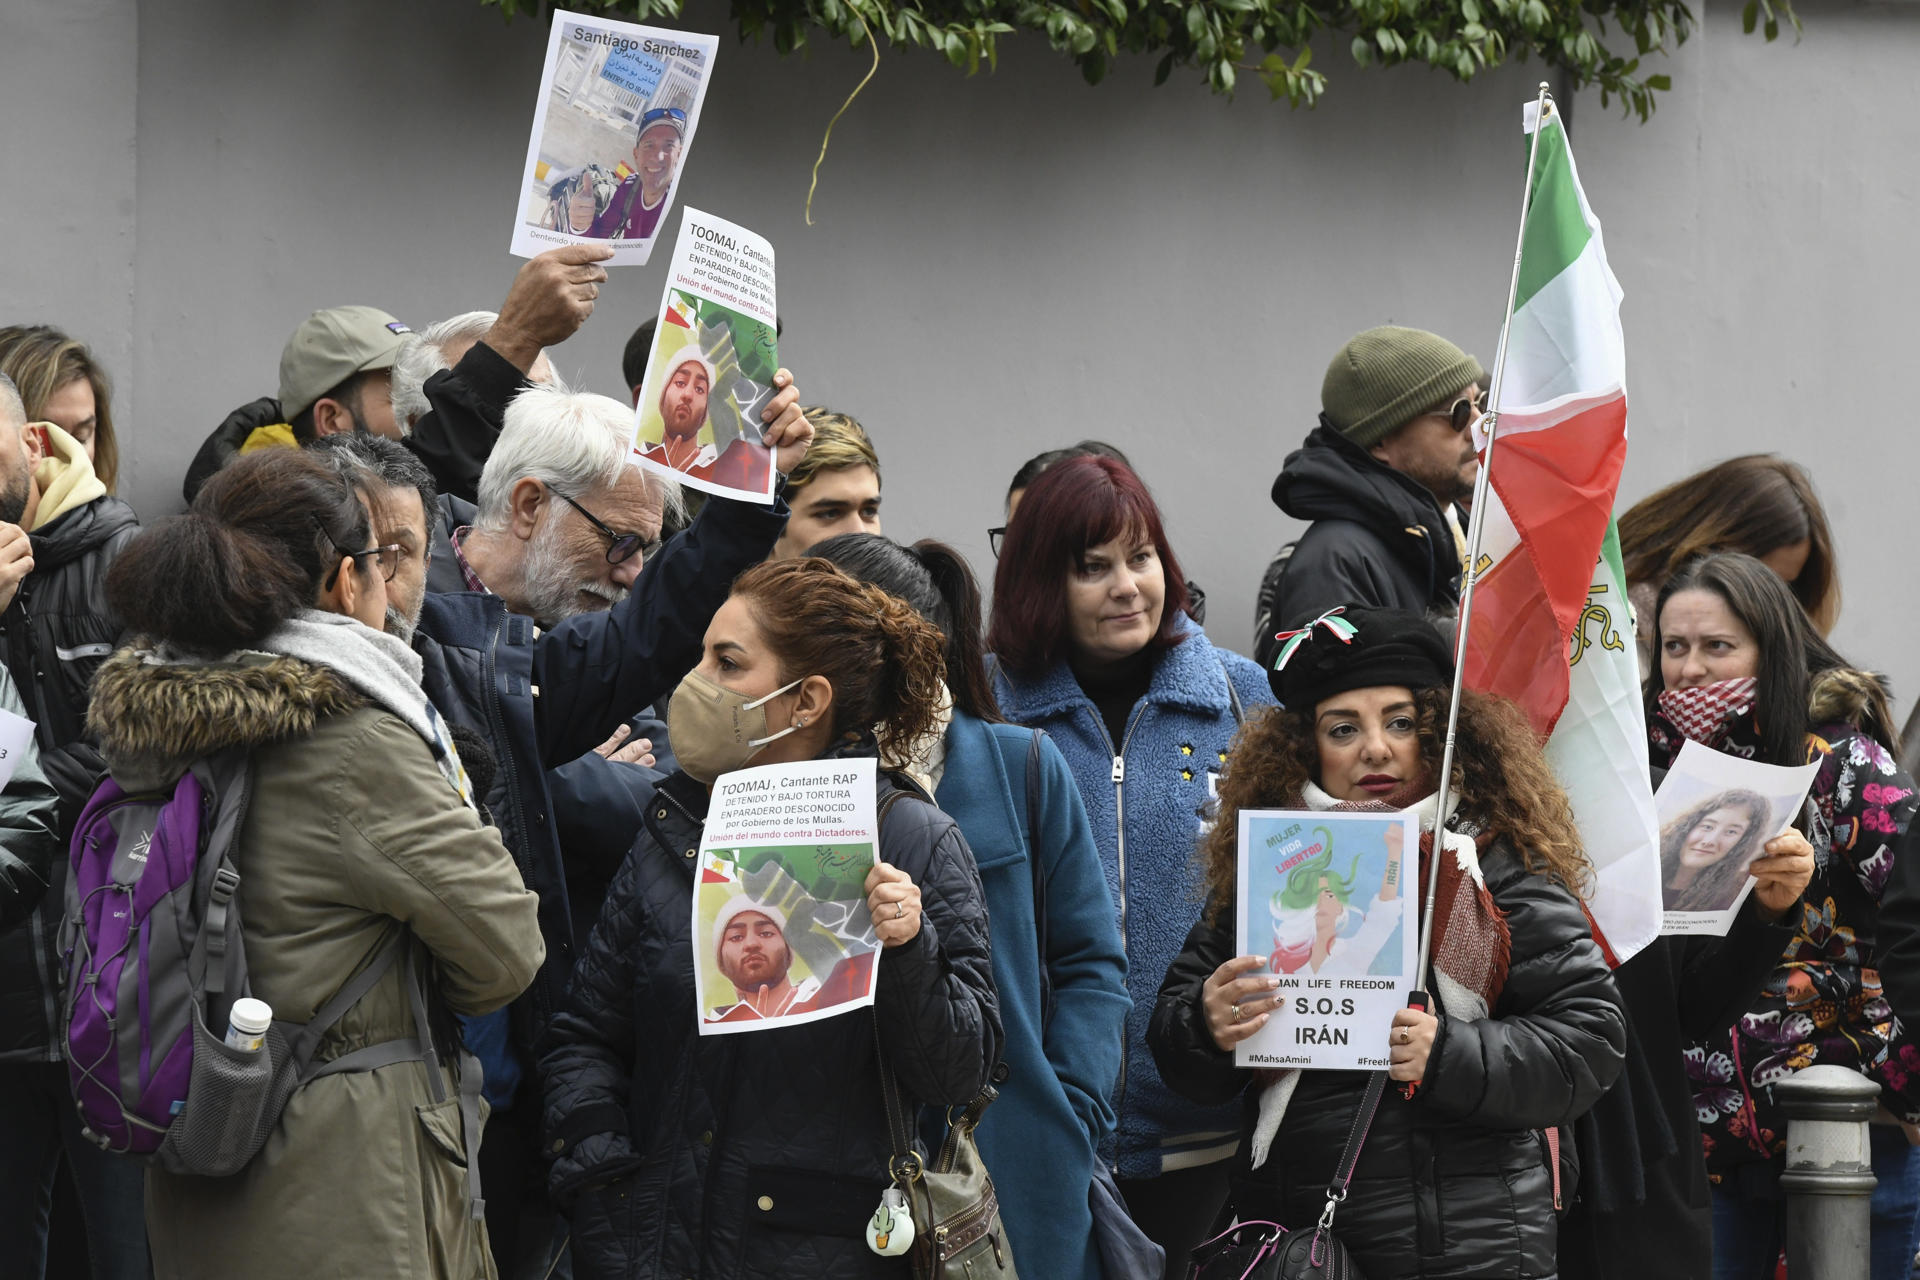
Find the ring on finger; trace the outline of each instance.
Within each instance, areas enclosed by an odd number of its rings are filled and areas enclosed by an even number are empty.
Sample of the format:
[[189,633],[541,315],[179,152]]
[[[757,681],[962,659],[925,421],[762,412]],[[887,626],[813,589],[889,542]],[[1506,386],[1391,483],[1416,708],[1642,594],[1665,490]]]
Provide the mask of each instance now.
[[904,918],[905,914],[904,902],[896,902],[896,919]]
[[1242,1021],[1241,1007],[1237,1002],[1231,1006],[1230,1013],[1230,1021],[1236,1023]]

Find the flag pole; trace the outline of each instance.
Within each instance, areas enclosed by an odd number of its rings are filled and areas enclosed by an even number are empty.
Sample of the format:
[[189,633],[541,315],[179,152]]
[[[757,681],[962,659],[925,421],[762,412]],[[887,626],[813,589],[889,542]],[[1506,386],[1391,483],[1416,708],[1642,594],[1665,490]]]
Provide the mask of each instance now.
[[1427,990],[1441,861],[1444,854],[1444,832],[1464,680],[1464,661],[1475,586],[1475,564],[1482,544],[1491,465],[1499,425],[1499,406],[1507,357],[1508,335],[1515,304],[1540,136],[1553,101],[1547,81],[1539,84],[1519,230],[1500,340],[1487,401],[1489,408],[1483,419],[1486,443],[1476,480],[1468,534],[1455,648],[1455,669],[1436,802],[1435,829],[1421,925],[1417,986],[1422,993]]

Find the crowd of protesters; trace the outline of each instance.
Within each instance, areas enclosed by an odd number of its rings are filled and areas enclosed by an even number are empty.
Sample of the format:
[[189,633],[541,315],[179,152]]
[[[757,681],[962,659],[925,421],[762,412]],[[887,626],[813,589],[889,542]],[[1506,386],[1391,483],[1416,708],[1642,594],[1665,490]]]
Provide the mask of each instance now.
[[[1838,1064],[1881,1087],[1871,1142],[1873,1280],[1909,1275],[1920,1230],[1920,1054],[1899,1013],[1920,1020],[1920,805],[1884,680],[1834,651],[1841,579],[1833,536],[1806,472],[1775,456],[1736,457],[1658,490],[1619,517],[1645,682],[1646,766],[1656,787],[1687,740],[1748,761],[1818,767],[1802,820],[1754,850],[1753,889],[1724,937],[1665,937],[1619,964],[1582,908],[1594,880],[1567,797],[1514,704],[1467,691],[1447,812],[1437,805],[1485,368],[1442,336],[1389,325],[1353,336],[1328,366],[1318,419],[1272,483],[1274,504],[1307,525],[1260,581],[1250,658],[1215,641],[1146,479],[1110,444],[1060,442],[1013,471],[987,596],[957,550],[883,536],[881,452],[854,415],[804,401],[784,369],[761,421],[780,479],[772,505],[693,495],[628,461],[651,324],[629,342],[621,400],[568,389],[546,355],[592,316],[603,251],[571,247],[529,261],[502,301],[419,331],[368,305],[315,311],[286,342],[275,392],[226,413],[182,472],[187,511],[146,525],[115,493],[120,444],[109,379],[83,342],[42,324],[0,329],[0,705],[36,726],[0,800],[0,1260],[8,1275],[165,1276],[842,1277],[929,1274],[864,1232],[900,1159],[885,1100],[898,1082],[921,1158],[943,1147],[961,1109],[997,1089],[974,1134],[999,1196],[995,1262],[1034,1280],[1184,1278],[1193,1251],[1240,1220],[1312,1227],[1336,1181],[1346,1189],[1331,1231],[1364,1276],[1772,1277],[1783,1253],[1785,1124],[1772,1086],[1808,1064]],[[72,832],[97,792],[150,793],[236,750],[247,758],[251,800],[233,830],[250,990],[288,1024],[324,1027],[266,1142],[235,1173],[206,1177],[105,1149],[83,1128],[65,1055]],[[873,1012],[719,1038],[698,1035],[689,902],[713,784],[749,764],[873,758],[883,819],[864,904],[882,948]],[[1448,907],[1434,945],[1435,999],[1394,1015],[1385,1073],[1238,1069],[1233,1052],[1280,1003],[1261,957],[1236,954],[1237,815],[1271,809],[1414,812]],[[1339,1169],[1357,1115],[1372,1119],[1356,1165]]]

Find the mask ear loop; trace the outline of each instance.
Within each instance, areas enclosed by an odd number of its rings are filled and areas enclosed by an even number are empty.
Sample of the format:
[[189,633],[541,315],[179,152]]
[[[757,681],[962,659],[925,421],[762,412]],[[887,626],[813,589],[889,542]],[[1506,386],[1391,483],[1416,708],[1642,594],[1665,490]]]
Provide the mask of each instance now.
[[[786,728],[762,738],[748,740],[746,745],[758,749],[792,733],[804,726],[804,721],[797,721],[789,724]],[[804,682],[804,676],[749,703],[743,704],[743,710],[753,710],[762,707],[769,701],[793,689]]]

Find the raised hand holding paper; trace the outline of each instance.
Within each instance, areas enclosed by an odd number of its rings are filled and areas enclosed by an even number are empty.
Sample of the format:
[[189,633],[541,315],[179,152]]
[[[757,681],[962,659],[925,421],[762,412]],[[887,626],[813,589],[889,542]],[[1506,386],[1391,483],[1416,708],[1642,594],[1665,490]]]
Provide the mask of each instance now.
[[1748,869],[1769,841],[1793,825],[1820,765],[1782,767],[1741,759],[1688,740],[1654,797],[1660,826],[1661,879],[1664,909],[1663,935],[1726,934],[1756,882]]
[[645,264],[664,221],[692,142],[717,48],[717,37],[665,30],[556,10],[528,150],[511,252],[528,258],[565,243],[605,243],[616,249],[609,265]]
[[1388,1066],[1389,1026],[1414,986],[1419,906],[1412,888],[1419,863],[1412,815],[1293,811],[1241,811],[1238,841],[1237,935],[1239,952],[1269,956],[1264,971],[1278,976],[1277,1005],[1263,1029],[1234,1047],[1237,1066],[1377,1070]]
[[774,376],[778,369],[773,249],[765,239],[728,221],[688,208],[684,212],[637,408],[633,460],[696,488],[721,495],[771,504],[774,480],[773,451],[764,444],[761,413],[775,397]]
[[873,1004],[880,944],[873,927],[864,882],[875,861],[875,760],[855,759],[759,766],[722,775],[716,782],[700,848],[700,869],[693,897],[691,931],[700,1035],[729,1034],[813,1021]]

